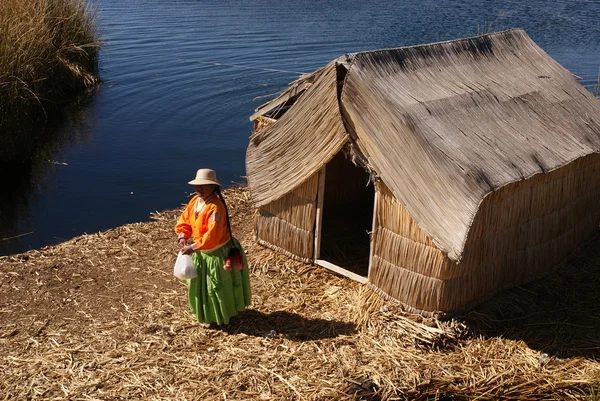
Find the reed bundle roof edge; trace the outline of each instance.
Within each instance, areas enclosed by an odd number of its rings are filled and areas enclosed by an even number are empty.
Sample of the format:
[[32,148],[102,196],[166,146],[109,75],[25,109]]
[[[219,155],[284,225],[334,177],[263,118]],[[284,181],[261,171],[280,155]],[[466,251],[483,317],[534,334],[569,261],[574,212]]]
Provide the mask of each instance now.
[[[318,72],[313,84],[301,90],[298,99],[276,123],[251,137],[247,155],[248,180],[255,206],[260,206],[279,198],[301,184],[333,157],[346,142],[351,141],[366,160],[369,170],[384,182],[436,246],[455,261],[460,261],[468,234],[479,205],[488,194],[509,184],[552,171],[588,154],[600,153],[600,103],[571,74],[536,45],[522,29],[513,30],[431,44],[355,53],[333,61]],[[335,65],[343,64],[348,70],[337,97]],[[269,112],[274,104],[281,105],[282,97],[262,106],[253,117]],[[281,95],[290,96],[290,89]]]
[[248,184],[252,189],[253,202],[257,206],[264,205],[278,199],[303,183],[318,171],[339,152],[347,140],[347,134],[342,122],[338,104],[335,62],[331,62],[319,72],[314,83],[306,90],[292,108],[273,126],[251,135],[246,157],[246,165]]

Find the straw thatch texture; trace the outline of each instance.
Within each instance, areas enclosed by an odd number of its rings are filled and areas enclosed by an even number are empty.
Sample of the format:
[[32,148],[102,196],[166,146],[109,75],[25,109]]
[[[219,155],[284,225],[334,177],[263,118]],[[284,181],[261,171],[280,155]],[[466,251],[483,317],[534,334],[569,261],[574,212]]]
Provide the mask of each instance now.
[[461,259],[471,224],[480,203],[487,194],[510,183],[559,168],[582,156],[600,151],[600,103],[578,83],[571,74],[548,56],[520,29],[472,38],[426,45],[360,53],[356,54],[347,74],[340,101],[346,126],[369,163],[422,229],[444,253],[457,262]]
[[284,253],[289,256],[301,261],[308,262],[312,261],[314,249],[314,235],[316,208],[316,201],[318,185],[318,173],[312,176],[303,184],[281,198],[259,208],[255,223],[255,231],[260,243],[270,248]]
[[246,166],[249,186],[255,206],[262,206],[280,198],[307,180],[340,151],[347,139],[347,134],[344,128],[339,111],[335,61],[324,68],[318,79],[296,100],[293,107],[282,116],[277,122],[261,131],[255,132],[251,135],[246,158]]
[[272,124],[277,121],[276,119],[267,117],[265,116],[258,116],[254,121],[254,132],[259,132],[261,131]]

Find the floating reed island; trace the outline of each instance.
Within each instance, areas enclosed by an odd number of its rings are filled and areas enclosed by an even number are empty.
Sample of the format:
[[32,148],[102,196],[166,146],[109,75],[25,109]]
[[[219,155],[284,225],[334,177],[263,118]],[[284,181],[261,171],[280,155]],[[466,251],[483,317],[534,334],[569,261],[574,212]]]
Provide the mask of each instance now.
[[97,56],[100,44],[98,39],[93,13],[82,0],[1,0],[0,5],[0,100],[0,161],[20,160],[30,156],[34,146],[41,138],[44,125],[60,108],[80,94],[97,86],[100,81],[97,69]]
[[597,400],[600,388],[600,239],[596,238],[560,270],[535,283],[509,290],[465,314],[444,321],[409,313],[399,303],[385,300],[365,286],[320,267],[293,260],[259,245],[252,239],[253,211],[246,188],[225,190],[235,233],[248,252],[253,290],[252,306],[221,330],[198,324],[187,309],[186,286],[171,275],[177,249],[173,227],[180,210],[153,213],[151,222],[131,224],[18,255],[0,257],[0,362],[0,392],[2,399],[19,400],[33,399],[288,400],[420,400],[490,399],[499,400]]

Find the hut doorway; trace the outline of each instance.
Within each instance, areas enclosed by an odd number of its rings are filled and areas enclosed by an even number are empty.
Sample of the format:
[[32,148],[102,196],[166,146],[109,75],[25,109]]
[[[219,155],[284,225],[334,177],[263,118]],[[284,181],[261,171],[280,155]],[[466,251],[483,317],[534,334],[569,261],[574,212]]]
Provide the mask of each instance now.
[[317,217],[317,227],[315,253],[315,263],[349,277],[360,282],[365,282],[368,275],[370,248],[370,233],[372,229],[375,192],[373,183],[370,182],[368,173],[345,158],[341,151],[329,162],[321,172],[321,176],[319,192],[319,211]]

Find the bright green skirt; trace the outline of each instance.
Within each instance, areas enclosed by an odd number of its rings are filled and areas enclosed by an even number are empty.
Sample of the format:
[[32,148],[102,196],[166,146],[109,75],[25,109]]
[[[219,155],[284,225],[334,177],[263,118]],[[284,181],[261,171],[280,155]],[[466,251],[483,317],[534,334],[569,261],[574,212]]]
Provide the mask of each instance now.
[[230,318],[251,304],[251,294],[248,265],[245,253],[238,241],[234,239],[235,244],[241,251],[244,261],[244,268],[240,271],[227,271],[223,269],[228,252],[231,247],[231,242],[212,252],[196,252],[191,256],[198,270],[198,277],[188,280],[188,299],[191,311],[195,314],[199,322],[206,323],[228,324]]

